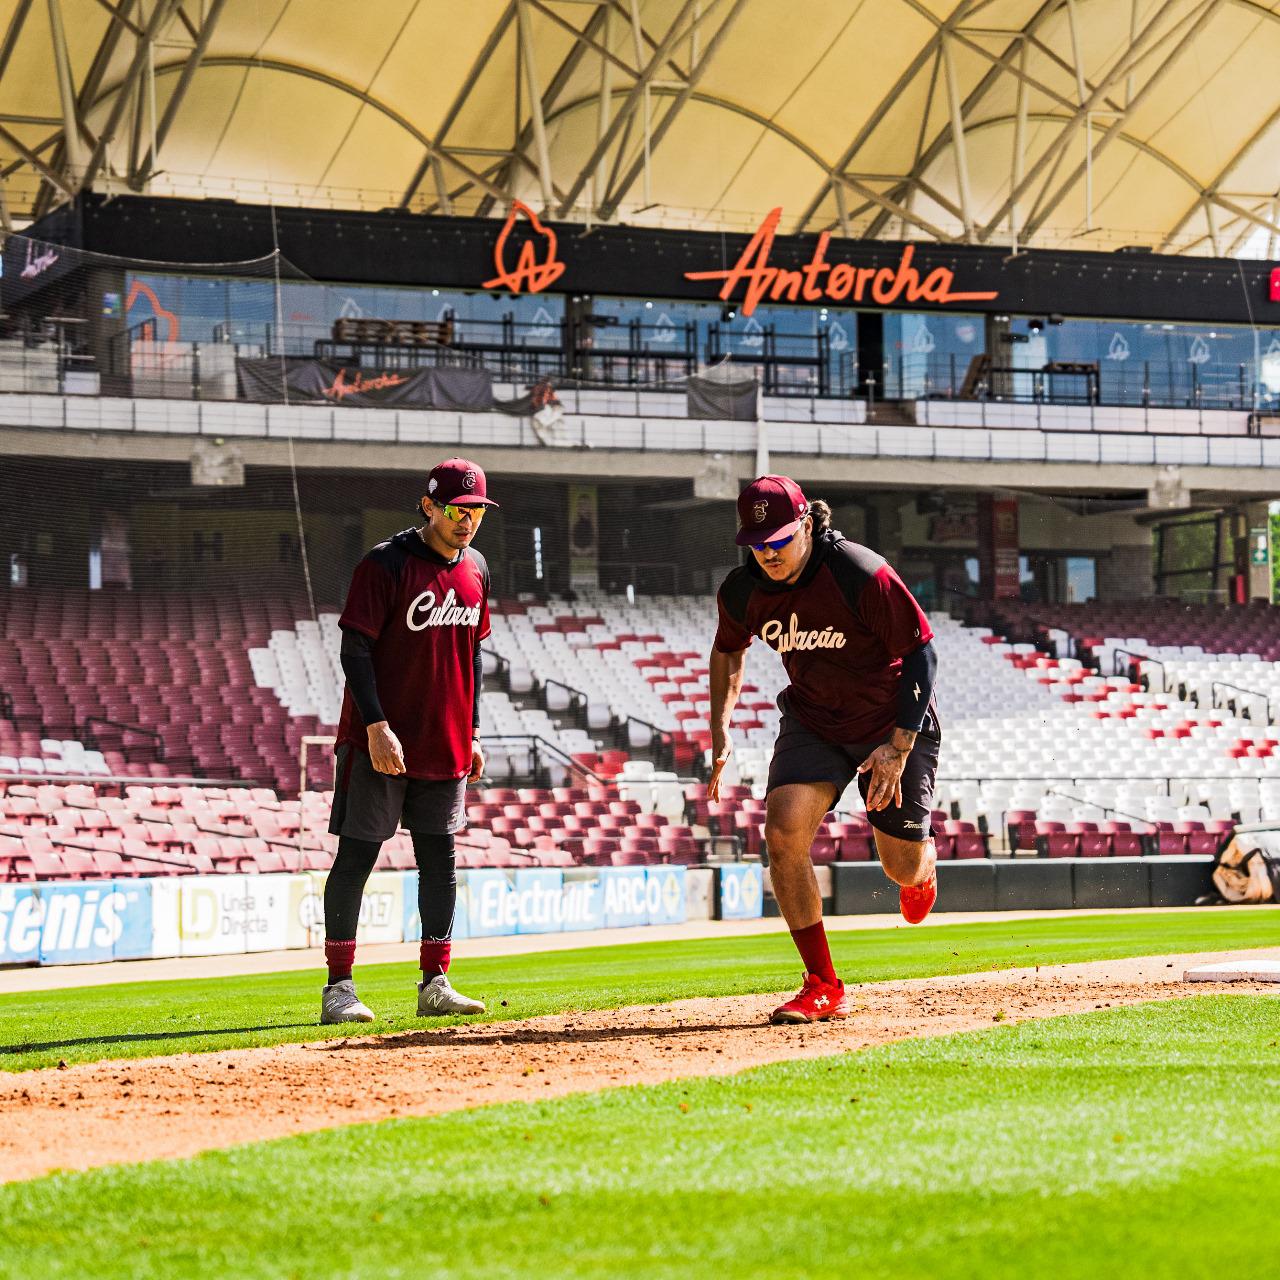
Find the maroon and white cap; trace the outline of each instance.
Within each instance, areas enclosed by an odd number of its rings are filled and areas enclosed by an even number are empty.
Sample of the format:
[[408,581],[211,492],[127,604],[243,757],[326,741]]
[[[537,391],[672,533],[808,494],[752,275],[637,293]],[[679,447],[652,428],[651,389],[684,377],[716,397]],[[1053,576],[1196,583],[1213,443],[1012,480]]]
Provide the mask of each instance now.
[[438,505],[453,504],[472,506],[498,507],[497,502],[487,498],[485,473],[479,465],[465,458],[455,457],[441,462],[430,473],[426,487],[427,496]]
[[777,475],[765,475],[751,482],[740,494],[736,502],[740,527],[735,540],[740,547],[774,540],[794,533],[809,512],[809,504],[797,483],[788,477]]

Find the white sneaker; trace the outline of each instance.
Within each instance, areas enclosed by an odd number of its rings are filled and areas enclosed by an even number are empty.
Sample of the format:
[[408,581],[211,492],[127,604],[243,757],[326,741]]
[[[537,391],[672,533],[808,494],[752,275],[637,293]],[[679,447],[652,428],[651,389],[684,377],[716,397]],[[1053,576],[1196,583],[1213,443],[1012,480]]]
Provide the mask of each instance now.
[[371,1022],[375,1020],[375,1014],[358,999],[352,979],[348,978],[323,987],[321,1024],[336,1024],[350,1022]]
[[452,987],[446,975],[440,974],[430,980],[418,983],[418,1016],[434,1016],[458,1014],[474,1015],[484,1013],[486,1007],[483,1002],[464,997]]

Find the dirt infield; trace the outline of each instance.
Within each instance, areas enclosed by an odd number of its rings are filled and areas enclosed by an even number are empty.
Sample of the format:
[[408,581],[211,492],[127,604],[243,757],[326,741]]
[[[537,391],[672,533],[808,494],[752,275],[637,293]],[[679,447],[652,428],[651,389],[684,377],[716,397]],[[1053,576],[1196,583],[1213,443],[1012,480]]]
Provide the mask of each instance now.
[[587,1090],[731,1073],[774,1061],[836,1054],[911,1037],[944,1035],[1009,1022],[1223,990],[1276,994],[1274,984],[1184,984],[1183,973],[1190,964],[1275,953],[1271,951],[1141,958],[865,985],[852,990],[853,1016],[842,1022],[793,1027],[765,1025],[777,996],[685,1000],[671,1004],[542,1017],[521,1022],[425,1029],[379,1037],[358,1037],[267,1048],[98,1063],[0,1076],[0,1180],[15,1182],[52,1171],[184,1156],[230,1145],[398,1116],[435,1114],[489,1103],[547,1098]]

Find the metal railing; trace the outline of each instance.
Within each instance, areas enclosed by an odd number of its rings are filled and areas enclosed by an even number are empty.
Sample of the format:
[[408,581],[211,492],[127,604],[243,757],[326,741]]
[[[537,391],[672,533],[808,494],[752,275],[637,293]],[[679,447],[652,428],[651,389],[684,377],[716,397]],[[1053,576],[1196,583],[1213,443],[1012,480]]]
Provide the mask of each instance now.
[[80,728],[84,741],[95,749],[100,750],[99,740],[93,726],[106,726],[120,731],[122,736],[122,749],[124,749],[123,736],[129,734],[145,737],[151,741],[157,762],[166,759],[165,745],[163,735],[157,731],[134,724],[104,717],[90,716],[85,719]]
[[1127,675],[1132,678],[1133,673],[1130,664],[1121,664],[1121,656],[1144,663],[1150,663],[1161,668],[1162,687],[1165,682],[1165,665],[1163,661],[1145,653],[1117,647],[1113,652],[1113,675]]
[[615,738],[620,748],[631,749],[630,736],[630,725],[635,724],[646,730],[649,736],[648,746],[654,753],[654,763],[664,771],[672,771],[675,763],[675,739],[672,731],[662,729],[653,723],[633,715],[629,715],[622,721],[618,722],[615,732]]
[[[531,754],[531,768],[528,774],[536,780],[535,785],[545,787],[550,785],[550,774],[548,764],[558,765],[589,784],[608,785],[609,780],[604,778],[554,744],[537,735],[525,734],[504,734],[488,735],[482,733],[479,738],[482,748],[487,744],[503,744],[516,743],[528,746]],[[486,785],[496,785],[490,779]]]
[[1265,692],[1249,689],[1224,681],[1211,681],[1210,691],[1212,707],[1217,708],[1223,705],[1234,714],[1239,715],[1237,708],[1237,700],[1233,698],[1226,698],[1222,704],[1218,699],[1218,689],[1225,689],[1257,698],[1261,698],[1264,704],[1267,723],[1273,723],[1271,699]]
[[909,398],[1055,404],[1092,404],[1115,407],[1232,409],[1252,411],[1261,416],[1280,411],[1280,396],[1255,377],[1253,365],[1243,362],[1215,366],[1205,373],[1199,365],[1186,361],[1051,360],[1040,366],[992,365],[981,356],[963,358],[953,353],[941,356],[913,356],[905,353],[885,363],[881,388],[888,398]]
[[556,714],[567,714],[581,727],[585,727],[588,701],[587,695],[583,691],[553,678],[545,678],[538,687],[540,694],[539,703],[543,710],[551,712],[550,698],[547,691],[552,688],[563,690],[569,699],[565,708],[555,708]]

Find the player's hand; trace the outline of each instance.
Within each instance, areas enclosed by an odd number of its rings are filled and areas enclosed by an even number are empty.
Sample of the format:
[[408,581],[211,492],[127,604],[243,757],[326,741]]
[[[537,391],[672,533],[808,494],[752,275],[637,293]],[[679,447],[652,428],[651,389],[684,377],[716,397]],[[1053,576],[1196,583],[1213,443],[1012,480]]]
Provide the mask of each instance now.
[[726,741],[721,747],[714,760],[711,774],[708,781],[706,797],[709,803],[720,799],[720,782],[722,773],[732,753],[732,742]]
[[485,765],[485,756],[479,742],[473,741],[471,767],[468,777],[468,781],[473,782],[479,781],[483,774]]
[[903,751],[886,742],[871,752],[858,769],[858,775],[871,771],[872,775],[865,803],[867,811],[876,811],[893,806],[900,807],[903,802],[901,779],[910,750]]
[[388,722],[382,721],[368,727],[367,732],[370,760],[374,769],[379,772],[391,775],[403,775],[406,771],[402,746],[398,738],[390,728]]

